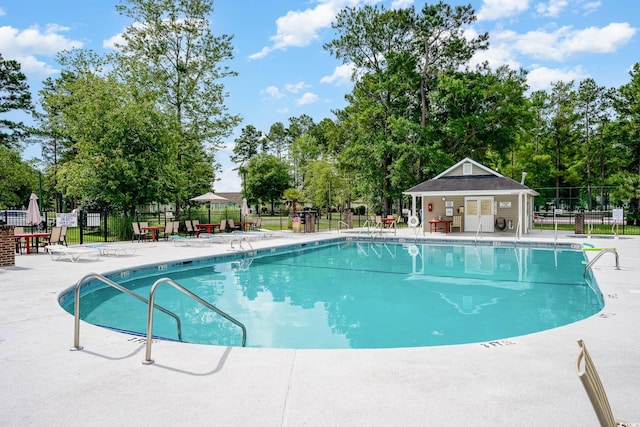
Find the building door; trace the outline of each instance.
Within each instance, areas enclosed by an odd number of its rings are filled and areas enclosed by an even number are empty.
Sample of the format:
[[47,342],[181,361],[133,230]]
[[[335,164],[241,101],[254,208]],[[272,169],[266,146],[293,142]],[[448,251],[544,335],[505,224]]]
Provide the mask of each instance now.
[[482,224],[482,232],[494,232],[494,197],[465,197],[465,232],[477,232],[479,228],[480,224]]

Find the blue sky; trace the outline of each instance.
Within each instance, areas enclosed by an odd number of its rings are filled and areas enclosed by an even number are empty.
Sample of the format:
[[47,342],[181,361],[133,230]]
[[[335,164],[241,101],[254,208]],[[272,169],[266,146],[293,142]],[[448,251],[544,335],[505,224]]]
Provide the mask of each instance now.
[[[223,172],[215,186],[215,191],[240,191],[240,181],[228,157],[241,128],[249,124],[267,132],[271,124],[279,121],[287,125],[289,117],[306,114],[319,121],[326,117],[333,118],[332,110],[345,107],[344,96],[353,87],[348,80],[350,69],[321,48],[322,44],[332,39],[331,21],[342,7],[381,3],[388,8],[414,6],[419,10],[426,2],[410,0],[381,1],[375,0],[216,0],[211,21],[214,34],[233,34],[234,59],[227,64],[240,75],[225,83],[230,95],[227,102],[230,112],[241,116],[244,120],[216,157],[223,167]],[[640,62],[640,2],[635,0],[487,0],[451,1],[450,5],[471,4],[480,18],[468,31],[472,33],[490,32],[490,49],[473,59],[477,62],[487,59],[492,66],[505,64],[530,71],[528,81],[532,90],[548,89],[554,81],[579,81],[592,76],[600,86],[617,87],[629,81],[629,71],[634,63]],[[89,2],[85,0],[0,0],[0,51],[5,58],[19,60],[33,91],[39,90],[44,79],[57,74],[59,67],[55,60],[57,51],[74,47],[88,48],[100,52],[108,51],[117,37],[130,22],[115,12],[116,0],[101,0]],[[27,158],[40,156],[39,149],[31,146],[23,154]]]

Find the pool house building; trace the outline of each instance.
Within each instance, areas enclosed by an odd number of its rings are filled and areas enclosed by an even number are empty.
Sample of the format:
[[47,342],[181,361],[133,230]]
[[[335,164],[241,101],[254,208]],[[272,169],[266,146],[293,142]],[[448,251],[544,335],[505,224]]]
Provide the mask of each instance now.
[[534,197],[540,194],[523,184],[527,172],[523,172],[521,183],[516,181],[497,172],[469,158],[465,158],[433,178],[423,182],[402,193],[412,197],[412,216],[418,216],[423,232],[440,231],[456,231],[472,233],[482,232],[487,233],[509,233],[519,235],[527,234],[533,229],[533,219]]

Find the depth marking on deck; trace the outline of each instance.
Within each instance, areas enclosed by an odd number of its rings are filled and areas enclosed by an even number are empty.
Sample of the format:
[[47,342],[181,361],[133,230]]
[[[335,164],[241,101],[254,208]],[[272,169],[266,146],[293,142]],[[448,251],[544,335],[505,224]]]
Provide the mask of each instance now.
[[516,343],[512,341],[507,339],[502,339],[504,340],[499,340],[481,343],[479,344],[485,348],[504,347],[504,346],[515,345]]
[[616,315],[616,313],[602,313],[598,315],[598,317],[603,318],[607,318],[612,317]]

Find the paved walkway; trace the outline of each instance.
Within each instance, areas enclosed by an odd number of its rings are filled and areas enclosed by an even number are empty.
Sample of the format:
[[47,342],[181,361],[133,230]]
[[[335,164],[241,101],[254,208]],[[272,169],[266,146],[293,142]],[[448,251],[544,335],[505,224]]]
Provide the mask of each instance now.
[[[511,338],[509,345],[484,346],[480,344],[381,350],[314,350],[231,348],[160,341],[153,344],[154,365],[143,365],[145,340],[82,323],[80,336],[84,351],[68,351],[73,342],[73,318],[58,306],[57,295],[89,272],[105,272],[125,267],[230,251],[227,243],[206,247],[175,247],[171,242],[137,243],[135,255],[72,262],[51,260],[47,254],[17,255],[15,267],[0,268],[0,380],[1,391],[0,422],[3,426],[147,426],[217,425],[224,426],[597,426],[597,420],[575,371],[578,338],[583,338],[591,351],[616,416],[640,422],[640,238],[590,239],[596,247],[617,246],[622,269],[614,270],[614,257],[606,254],[593,269],[606,300],[604,310],[588,319],[545,332]],[[257,247],[315,238],[336,237],[336,232],[295,235],[253,244]],[[549,241],[552,236],[536,231],[525,240]],[[427,234],[425,238],[453,237],[469,241],[474,236]],[[564,235],[560,240],[579,244],[586,240]],[[499,234],[484,237],[510,241]],[[409,237],[414,236],[409,229],[403,231]]]

